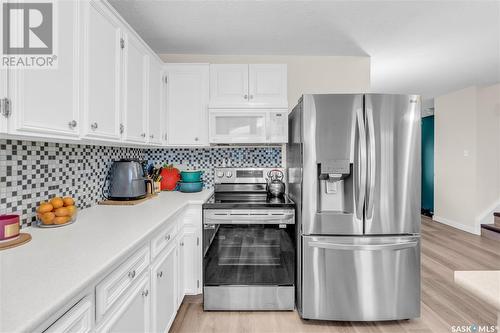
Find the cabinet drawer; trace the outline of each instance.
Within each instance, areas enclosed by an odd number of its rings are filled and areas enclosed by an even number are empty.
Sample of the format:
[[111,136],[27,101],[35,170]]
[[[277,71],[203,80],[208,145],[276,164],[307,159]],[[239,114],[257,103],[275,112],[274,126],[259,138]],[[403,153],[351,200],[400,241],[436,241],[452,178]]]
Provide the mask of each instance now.
[[173,242],[175,237],[177,233],[177,221],[173,221],[175,222],[162,229],[157,236],[154,237],[151,241],[151,253],[152,259],[156,258],[167,246]]
[[149,266],[150,251],[149,246],[145,246],[136,252],[98,284],[96,288],[96,312],[97,320],[100,320],[117,301],[140,276],[143,272],[147,270]]
[[93,315],[94,311],[93,304],[91,297],[86,297],[81,300],[69,310],[45,331],[49,333],[78,332],[78,333],[89,332],[93,329]]

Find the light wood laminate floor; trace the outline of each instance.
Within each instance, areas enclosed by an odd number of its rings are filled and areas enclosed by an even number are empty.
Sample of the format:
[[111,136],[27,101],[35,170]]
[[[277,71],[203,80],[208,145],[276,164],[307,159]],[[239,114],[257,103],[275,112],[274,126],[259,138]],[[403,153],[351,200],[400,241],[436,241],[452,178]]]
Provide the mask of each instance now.
[[497,325],[497,312],[490,306],[454,283],[453,276],[455,270],[500,270],[500,242],[463,232],[423,217],[422,222],[422,289],[421,318],[412,320],[383,322],[368,322],[364,323],[302,320],[295,311],[285,312],[203,312],[201,296],[186,297],[169,332],[181,333],[208,332],[275,332],[279,333],[306,332],[413,332],[451,332],[452,325]]

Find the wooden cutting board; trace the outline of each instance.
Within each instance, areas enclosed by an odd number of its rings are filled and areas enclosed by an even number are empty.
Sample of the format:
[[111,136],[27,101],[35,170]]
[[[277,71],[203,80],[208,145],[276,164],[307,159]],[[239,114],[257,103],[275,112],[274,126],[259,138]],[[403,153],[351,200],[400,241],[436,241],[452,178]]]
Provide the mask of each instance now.
[[98,204],[101,205],[119,205],[130,206],[139,204],[152,198],[157,197],[157,194],[150,194],[145,197],[145,198],[134,200],[104,200],[99,202]]
[[0,251],[12,248],[19,246],[28,242],[32,239],[31,235],[26,233],[20,233],[18,238],[0,243]]

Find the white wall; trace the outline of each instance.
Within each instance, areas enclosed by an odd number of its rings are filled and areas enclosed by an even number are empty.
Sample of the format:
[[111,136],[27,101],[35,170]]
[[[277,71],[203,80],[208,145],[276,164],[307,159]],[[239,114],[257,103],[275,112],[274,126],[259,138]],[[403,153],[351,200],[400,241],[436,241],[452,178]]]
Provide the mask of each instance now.
[[476,143],[475,139],[476,133],[475,129],[476,97],[476,88],[472,87],[435,98],[435,149],[434,166],[435,170],[434,189],[434,218],[441,222],[454,225],[470,232],[474,231],[475,205],[474,200],[476,183],[475,178],[475,152]]
[[493,223],[493,217],[491,214],[491,210],[500,208],[500,104],[500,83],[492,86],[478,88],[477,103],[477,144],[478,148],[477,161],[477,198],[476,202],[478,213],[477,218],[484,223]]
[[206,55],[184,54],[160,54],[160,57],[166,62],[183,63],[234,63],[283,63],[288,65],[288,94],[289,108],[292,109],[297,103],[300,96],[305,93],[345,93],[369,91],[370,87],[370,57],[330,56],[274,56],[252,55]]
[[500,197],[500,84],[487,87],[470,87],[435,98],[435,194],[434,211],[436,220],[476,234],[480,232],[480,223],[489,223],[493,220],[492,212],[499,203]]

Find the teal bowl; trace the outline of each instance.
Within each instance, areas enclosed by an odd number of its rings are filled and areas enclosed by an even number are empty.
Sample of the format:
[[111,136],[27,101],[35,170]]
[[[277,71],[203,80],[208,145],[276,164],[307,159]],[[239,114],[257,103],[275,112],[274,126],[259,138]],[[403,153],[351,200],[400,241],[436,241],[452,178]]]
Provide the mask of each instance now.
[[178,189],[180,192],[189,193],[199,192],[202,191],[203,187],[203,182],[199,181],[201,182],[179,182],[178,185]]
[[181,171],[181,178],[182,182],[189,183],[201,182],[201,178],[203,171]]

